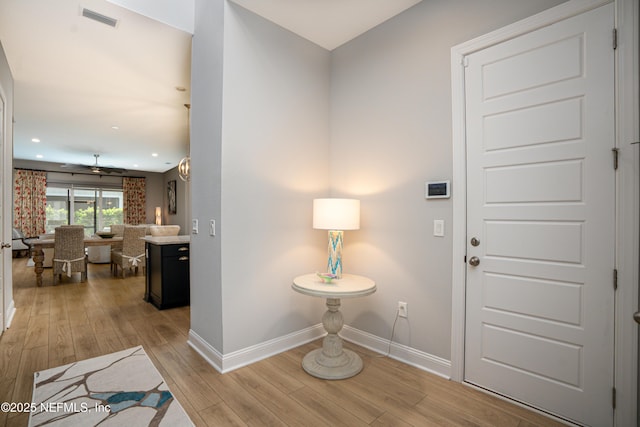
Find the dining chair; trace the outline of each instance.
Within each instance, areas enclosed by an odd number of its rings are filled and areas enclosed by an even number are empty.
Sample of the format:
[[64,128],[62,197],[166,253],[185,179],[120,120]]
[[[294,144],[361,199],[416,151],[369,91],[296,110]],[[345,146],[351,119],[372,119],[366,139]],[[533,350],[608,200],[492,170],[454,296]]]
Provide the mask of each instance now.
[[56,276],[60,282],[64,273],[68,278],[73,273],[80,272],[82,282],[86,281],[87,277],[87,258],[85,253],[84,240],[84,227],[81,225],[68,225],[66,226],[60,226],[55,228],[54,236],[53,270],[53,283],[56,284]]
[[113,236],[121,237],[123,236],[123,232],[125,225],[123,224],[112,224],[110,227],[110,231],[115,235]]
[[145,226],[125,226],[123,233],[122,249],[114,249],[111,253],[111,266],[113,275],[118,275],[118,267],[122,269],[121,277],[125,278],[125,270],[130,270],[134,269],[136,275],[138,271],[138,267],[142,267],[144,274],[145,270],[145,242],[143,239],[145,236]]

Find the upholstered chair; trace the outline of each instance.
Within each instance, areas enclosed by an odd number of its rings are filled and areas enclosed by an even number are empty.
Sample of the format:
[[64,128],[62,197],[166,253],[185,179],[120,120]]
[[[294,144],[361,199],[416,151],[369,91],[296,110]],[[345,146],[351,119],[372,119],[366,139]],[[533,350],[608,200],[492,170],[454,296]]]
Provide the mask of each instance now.
[[125,225],[123,224],[114,224],[110,226],[110,230],[114,235],[115,236],[119,237],[123,237],[123,233]]
[[29,255],[30,257],[30,249],[29,245],[24,242],[26,238],[21,230],[14,227],[12,231],[12,245],[11,243],[13,257]]
[[56,283],[56,277],[61,281],[63,274],[69,277],[74,273],[79,272],[81,275],[81,281],[86,281],[87,277],[87,258],[85,254],[84,241],[84,227],[81,225],[70,225],[55,227],[55,238],[53,258],[53,282]]
[[145,236],[145,226],[124,226],[122,249],[114,249],[111,253],[111,264],[113,275],[118,275],[118,267],[120,267],[122,272],[121,275],[124,279],[126,270],[134,270],[136,275],[138,271],[138,267],[142,267],[144,274],[146,261],[145,256],[145,242],[143,239]]

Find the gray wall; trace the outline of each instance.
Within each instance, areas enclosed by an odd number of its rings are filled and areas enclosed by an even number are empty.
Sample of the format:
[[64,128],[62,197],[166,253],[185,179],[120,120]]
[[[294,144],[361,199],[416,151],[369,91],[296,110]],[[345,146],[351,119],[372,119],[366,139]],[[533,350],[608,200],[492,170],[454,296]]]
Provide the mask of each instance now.
[[[202,232],[192,238],[192,329],[222,355],[256,345],[318,323],[323,309],[321,301],[295,294],[289,287],[294,275],[325,269],[326,233],[311,229],[311,203],[314,196],[353,196],[362,199],[362,230],[345,233],[345,271],[371,276],[378,282],[378,293],[366,298],[342,301],[346,324],[387,340],[390,336],[398,300],[409,302],[409,319],[399,322],[394,340],[423,352],[449,359],[451,343],[451,201],[425,201],[424,181],[452,178],[450,50],[454,45],[561,3],[557,0],[524,1],[500,0],[431,0],[423,2],[330,53],[224,0],[197,0],[193,53],[192,84],[192,214],[202,224],[212,218],[218,220],[218,235],[214,238]],[[445,238],[432,236],[432,219],[445,219]]]
[[[561,3],[557,0],[523,1],[501,0],[427,0],[332,52],[331,84],[331,150],[331,184],[333,193],[361,198],[362,222],[360,231],[346,233],[345,258],[351,271],[373,277],[378,282],[378,292],[367,299],[354,300],[344,311],[345,323],[380,337],[389,338],[398,301],[408,301],[409,317],[398,322],[393,341],[448,360],[451,355],[451,328],[452,212],[451,199],[424,199],[425,181],[452,179],[452,158],[450,53],[451,47]],[[433,219],[445,219],[445,237],[433,237]],[[452,181],[452,192],[456,192],[456,183]]]
[[[326,249],[326,235],[311,229],[311,200],[328,192],[328,130],[329,56],[328,52],[229,2],[196,2],[196,30],[193,45],[192,92],[192,215],[200,221],[200,234],[192,236],[191,288],[192,292],[192,329],[219,352],[225,354],[299,330],[318,322],[322,305],[291,291],[291,280],[295,275],[322,269],[322,255]],[[219,228],[216,238],[208,235],[206,225],[210,219],[216,219]],[[222,14],[224,14],[224,42],[222,35]]]
[[[190,183],[183,181],[179,178],[177,167],[168,171],[163,174],[163,203],[158,205],[162,207],[162,224],[180,225],[180,235],[188,235],[191,231],[191,206]],[[168,209],[168,194],[167,190],[169,181],[176,181],[176,214],[169,214]]]
[[288,334],[319,322],[323,302],[292,292],[290,285],[293,277],[309,272],[324,270],[323,256],[326,252],[326,232],[311,229],[312,198],[326,196],[328,189],[329,131],[329,76],[330,56],[327,51],[231,3],[225,13],[224,87],[223,116],[222,217],[224,230],[222,279],[223,289],[224,353],[235,351]]
[[192,45],[191,104],[191,137],[190,141],[191,171],[192,217],[204,221],[216,218],[219,227],[216,238],[204,233],[192,234],[190,255],[191,281],[191,331],[197,334],[219,352],[222,353],[223,337],[221,265],[221,241],[225,235],[223,224],[220,215],[221,210],[222,100],[223,87],[222,72],[224,33],[224,9],[226,0],[195,0],[195,29]]

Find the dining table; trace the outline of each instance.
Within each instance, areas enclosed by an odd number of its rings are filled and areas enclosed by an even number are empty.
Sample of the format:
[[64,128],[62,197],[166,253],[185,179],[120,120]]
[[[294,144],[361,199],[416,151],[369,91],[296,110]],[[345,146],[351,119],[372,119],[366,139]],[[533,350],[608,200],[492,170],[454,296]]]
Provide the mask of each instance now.
[[[35,238],[33,239],[25,239],[25,241],[31,248],[31,252],[33,256],[35,274],[36,276],[36,285],[41,288],[42,284],[42,274],[44,270],[43,262],[44,260],[44,253],[43,249],[48,248],[54,248],[55,242],[54,238],[43,239]],[[108,238],[104,237],[91,236],[89,237],[85,237],[84,242],[85,248],[92,246],[102,246],[109,245],[116,248],[121,248],[123,239],[121,236],[116,236]]]

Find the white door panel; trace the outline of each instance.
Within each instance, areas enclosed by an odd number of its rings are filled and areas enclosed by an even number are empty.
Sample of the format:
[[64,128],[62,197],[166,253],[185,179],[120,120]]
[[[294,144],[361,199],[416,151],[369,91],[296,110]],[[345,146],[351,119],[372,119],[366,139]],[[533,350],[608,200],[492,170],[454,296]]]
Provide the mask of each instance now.
[[[582,160],[568,160],[559,162],[540,162],[532,164],[493,168],[485,167],[486,186],[486,203],[516,203],[553,202],[578,202],[582,200],[583,193],[582,184],[583,164]],[[518,182],[517,186],[512,184]]]
[[612,426],[614,293],[613,286],[615,214],[614,210],[615,178],[610,150],[614,147],[613,51],[611,44],[614,5],[610,4],[468,55],[465,76],[467,155],[467,234],[481,242],[467,247],[467,256],[480,259],[479,266],[468,265],[466,293],[465,380],[584,425]]
[[537,278],[516,276],[505,274],[486,273],[484,277],[483,290],[483,305],[487,310],[491,309],[509,314],[516,313],[522,316],[548,320],[569,325],[580,325],[581,321],[582,305],[582,289],[579,283],[565,282],[557,280],[545,280]]
[[[583,223],[579,222],[523,221],[500,221],[486,220],[484,233],[485,239],[485,256],[509,258],[522,258],[530,260],[571,263],[582,263],[582,238],[584,230]],[[553,241],[553,245],[548,244]]]

